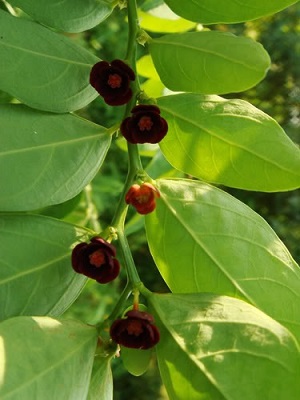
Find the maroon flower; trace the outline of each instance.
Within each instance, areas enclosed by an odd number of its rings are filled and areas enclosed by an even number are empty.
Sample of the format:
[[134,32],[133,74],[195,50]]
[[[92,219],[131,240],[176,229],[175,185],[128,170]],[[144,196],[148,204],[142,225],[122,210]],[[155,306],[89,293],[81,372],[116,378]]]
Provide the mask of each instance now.
[[107,283],[113,280],[119,275],[120,265],[118,261],[115,257],[116,253],[115,247],[98,236],[91,239],[91,243],[86,243],[84,242],[79,244],[73,249],[72,256],[72,266],[75,271],[95,280],[100,283]]
[[145,350],[150,348],[154,346],[159,342],[160,336],[158,329],[154,324],[154,319],[152,315],[146,312],[141,311],[137,310],[130,310],[125,314],[126,318],[121,319],[117,319],[112,325],[110,329],[110,335],[113,340],[117,343],[125,347]]
[[126,203],[131,205],[136,208],[136,211],[141,214],[147,214],[151,212],[155,209],[156,205],[156,198],[160,197],[160,193],[152,184],[148,183],[144,183],[141,185],[135,184],[131,186],[126,195],[125,198]]
[[160,116],[160,110],[157,106],[151,105],[138,105],[133,108],[131,112],[132,116],[125,119],[122,123],[120,128],[121,132],[127,141],[134,144],[141,143],[152,143],[152,144],[160,142],[164,137],[168,130],[168,125],[165,119]]
[[90,83],[104,99],[106,103],[113,106],[117,106],[125,104],[132,98],[132,91],[130,87],[130,81],[135,80],[135,72],[126,64],[120,60],[115,60],[110,63],[103,61],[96,63],[92,68],[90,75]]

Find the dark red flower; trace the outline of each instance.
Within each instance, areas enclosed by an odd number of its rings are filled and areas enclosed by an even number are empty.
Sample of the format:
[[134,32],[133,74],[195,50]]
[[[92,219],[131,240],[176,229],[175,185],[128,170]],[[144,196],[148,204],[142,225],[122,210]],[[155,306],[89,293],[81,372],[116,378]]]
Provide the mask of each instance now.
[[84,242],[79,244],[73,249],[72,256],[72,266],[75,271],[95,280],[100,283],[107,283],[113,280],[119,275],[120,265],[118,261],[115,257],[116,253],[114,246],[99,237],[92,238],[90,243],[86,243]]
[[137,212],[141,214],[147,214],[151,212],[155,209],[156,205],[156,198],[160,197],[160,193],[152,184],[148,183],[144,183],[141,185],[135,184],[131,186],[126,195],[125,198],[126,203],[131,205],[135,207]]
[[131,111],[132,115],[131,117],[127,117],[122,123],[120,127],[121,132],[127,141],[134,144],[141,143],[152,143],[152,144],[160,142],[164,137],[168,130],[168,125],[165,119],[160,116],[160,110],[157,106],[151,105],[137,105]]
[[126,64],[120,60],[115,60],[110,63],[103,61],[96,63],[92,68],[90,75],[90,83],[104,99],[106,103],[113,106],[117,106],[125,104],[132,98],[132,91],[130,87],[130,81],[135,80],[135,72]]
[[145,350],[150,348],[154,346],[159,342],[160,336],[158,328],[154,324],[154,319],[152,315],[146,312],[141,311],[137,310],[130,310],[125,314],[126,318],[118,319],[113,323],[110,329],[110,335],[113,340],[117,343],[125,347]]

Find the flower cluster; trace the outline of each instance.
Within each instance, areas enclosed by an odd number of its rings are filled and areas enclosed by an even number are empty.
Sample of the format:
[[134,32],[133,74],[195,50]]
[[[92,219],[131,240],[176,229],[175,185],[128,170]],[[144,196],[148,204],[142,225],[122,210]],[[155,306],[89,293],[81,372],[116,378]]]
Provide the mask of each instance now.
[[127,141],[133,144],[153,143],[152,144],[160,142],[164,137],[168,130],[168,125],[165,119],[160,116],[160,110],[157,106],[153,105],[138,105],[133,108],[131,112],[133,116],[124,119],[120,127],[121,132]]
[[137,310],[131,310],[125,313],[125,318],[117,319],[112,325],[110,329],[110,335],[113,340],[120,345],[130,348],[146,350],[156,345],[160,338],[160,334],[158,328],[154,324],[154,319],[152,315],[146,312]]
[[127,204],[131,204],[135,208],[138,213],[143,214],[147,214],[151,212],[155,209],[156,205],[156,198],[160,197],[160,193],[152,184],[148,183],[144,183],[141,185],[135,184],[131,186],[126,195],[125,200]]
[[107,283],[113,280],[118,276],[120,269],[120,265],[118,261],[115,257],[116,253],[114,246],[99,237],[93,237],[90,243],[80,243],[73,249],[71,261],[73,269],[77,272],[95,280],[102,284]]
[[90,83],[104,99],[107,104],[113,106],[118,106],[126,104],[132,98],[132,91],[130,87],[130,81],[135,81],[135,72],[126,64],[120,60],[115,60],[110,63],[103,61],[96,63],[92,68],[90,75]]

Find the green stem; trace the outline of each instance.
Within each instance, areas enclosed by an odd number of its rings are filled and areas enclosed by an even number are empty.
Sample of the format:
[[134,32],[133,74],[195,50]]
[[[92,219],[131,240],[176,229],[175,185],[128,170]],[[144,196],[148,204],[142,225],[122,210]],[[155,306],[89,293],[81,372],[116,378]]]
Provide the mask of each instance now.
[[[111,225],[116,231],[121,249],[128,278],[130,284],[132,289],[142,284],[135,266],[134,262],[124,230],[125,221],[128,207],[125,201],[125,197],[130,187],[136,180],[139,175],[143,175],[144,173],[137,145],[127,143],[129,161],[127,178],[115,213]],[[139,28],[137,12],[136,0],[128,0],[128,24],[129,28],[126,58],[132,68],[136,72],[136,48],[137,44],[136,39]],[[140,89],[137,77],[132,88],[134,93],[135,94],[127,105],[124,116],[124,118],[128,115],[136,103],[136,95]]]
[[123,229],[119,229],[118,232],[118,238],[123,256],[124,261],[128,276],[129,281],[131,284],[133,288],[140,286],[141,282],[140,278],[136,269],[135,265],[129,245],[125,234]]
[[137,35],[139,31],[139,25],[137,11],[137,7],[136,0],[128,0],[127,4],[129,33],[128,34],[128,43],[127,47],[126,58],[131,65],[135,72],[136,72],[136,41]]

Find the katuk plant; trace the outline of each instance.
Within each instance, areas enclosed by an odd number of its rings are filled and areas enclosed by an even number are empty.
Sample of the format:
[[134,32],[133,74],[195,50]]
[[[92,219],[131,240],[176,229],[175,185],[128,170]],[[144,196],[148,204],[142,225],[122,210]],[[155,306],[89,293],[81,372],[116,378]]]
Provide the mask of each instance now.
[[[52,392],[57,399],[112,399],[111,361],[119,354],[129,372],[139,375],[145,372],[152,356],[157,357],[161,377],[171,400],[226,399],[296,399],[300,391],[299,372],[300,309],[299,305],[300,268],[267,222],[244,204],[220,189],[219,185],[242,189],[269,192],[294,190],[300,187],[300,151],[274,119],[245,101],[219,96],[243,91],[256,85],[265,77],[271,62],[266,50],[252,39],[211,29],[211,25],[243,22],[275,13],[292,4],[293,0],[253,0],[241,6],[234,0],[161,1],[158,11],[152,2],[120,1],[45,1],[11,0],[4,2],[0,14],[0,89],[11,95],[11,101],[0,106],[1,167],[0,226],[2,253],[0,273],[0,397],[4,399],[47,399]],[[102,197],[103,185],[97,185],[98,172],[111,146],[112,137],[127,146],[128,171],[111,223],[104,225],[97,209],[97,192]],[[125,49],[112,60],[102,60],[61,32],[84,32],[100,24],[113,13],[120,13],[124,6],[129,37]],[[127,280],[112,308],[91,324],[67,320],[62,316],[79,295],[89,277],[113,293],[120,273]],[[143,274],[148,265],[136,266],[128,240],[127,225],[142,230],[141,217],[145,222],[147,243],[156,266],[169,289],[169,293],[157,294],[145,287]],[[75,114],[96,98],[114,109],[123,105],[123,117],[108,129]],[[152,145],[153,158],[148,166],[142,163],[143,143]],[[127,217],[129,205],[137,211],[132,223]],[[142,45],[146,54],[137,61],[137,48]],[[172,11],[176,14],[169,20],[160,17]],[[148,79],[140,84],[140,76]],[[140,299],[147,305],[140,307]]]

